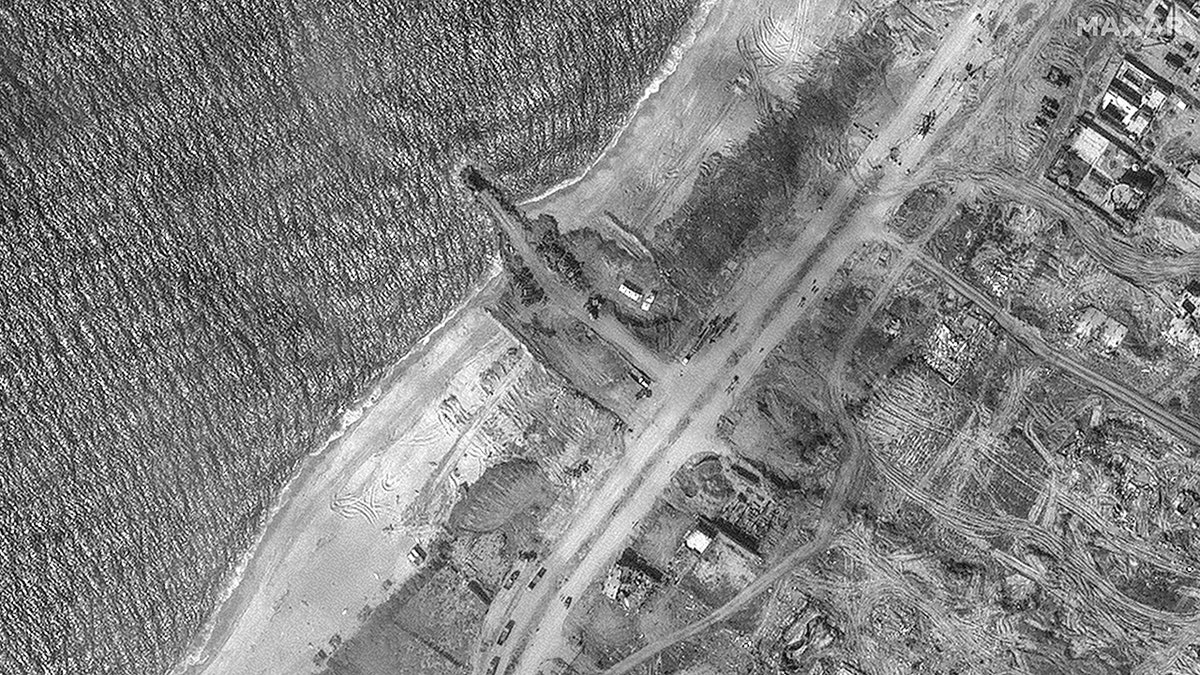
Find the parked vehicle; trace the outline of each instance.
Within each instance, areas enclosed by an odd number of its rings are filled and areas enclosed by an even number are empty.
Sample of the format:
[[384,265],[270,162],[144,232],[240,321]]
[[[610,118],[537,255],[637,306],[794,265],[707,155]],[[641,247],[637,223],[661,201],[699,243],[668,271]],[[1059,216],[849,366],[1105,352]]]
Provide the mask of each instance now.
[[505,625],[498,637],[496,644],[502,646],[509,636],[514,626],[515,622],[514,620],[509,620]]
[[534,577],[531,580],[528,585],[528,589],[534,589],[540,580],[543,578],[547,571],[547,568],[541,567]]
[[494,656],[491,661],[486,675],[494,675],[497,671],[500,661],[500,656]]
[[522,570],[518,569],[512,571],[512,572],[505,582],[503,586],[505,590],[511,589],[520,575],[521,571]]

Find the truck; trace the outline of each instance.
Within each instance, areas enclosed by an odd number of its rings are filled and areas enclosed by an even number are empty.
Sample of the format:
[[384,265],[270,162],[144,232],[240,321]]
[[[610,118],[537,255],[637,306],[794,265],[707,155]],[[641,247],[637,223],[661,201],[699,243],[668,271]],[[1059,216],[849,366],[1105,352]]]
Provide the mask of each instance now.
[[419,543],[416,543],[410,550],[408,554],[408,559],[411,564],[415,566],[419,566],[424,563],[427,557],[427,553]]
[[502,646],[509,636],[515,624],[515,620],[509,620],[505,625],[498,637],[496,644]]
[[539,581],[543,578],[547,571],[547,567],[542,566],[533,578],[529,581],[528,588],[531,590],[535,588]]

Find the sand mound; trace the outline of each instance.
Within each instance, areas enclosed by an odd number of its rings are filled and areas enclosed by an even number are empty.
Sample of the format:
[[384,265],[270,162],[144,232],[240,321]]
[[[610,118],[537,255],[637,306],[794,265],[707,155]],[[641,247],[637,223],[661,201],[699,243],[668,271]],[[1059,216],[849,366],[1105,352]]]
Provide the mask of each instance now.
[[450,518],[450,527],[475,532],[491,532],[501,527],[516,514],[551,496],[549,484],[542,471],[536,463],[517,459],[488,468],[465,496],[454,508]]

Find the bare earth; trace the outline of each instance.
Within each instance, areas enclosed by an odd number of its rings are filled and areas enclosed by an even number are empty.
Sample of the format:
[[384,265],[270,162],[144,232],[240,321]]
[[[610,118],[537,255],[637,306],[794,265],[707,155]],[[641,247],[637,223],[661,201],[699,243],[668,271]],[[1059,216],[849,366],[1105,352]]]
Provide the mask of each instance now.
[[[798,204],[795,212],[810,214],[802,235],[786,250],[771,253],[748,270],[726,300],[726,311],[738,310],[741,324],[725,342],[693,360],[662,384],[668,391],[652,417],[654,422],[630,443],[627,459],[543,562],[556,583],[524,594],[509,604],[492,606],[484,636],[510,617],[516,621],[515,635],[527,636],[527,641],[510,640],[504,648],[488,650],[500,655],[501,663],[517,663],[515,673],[536,673],[555,657],[570,660],[576,651],[559,629],[565,622],[568,608],[554,597],[578,596],[623,545],[634,524],[646,515],[676,469],[696,452],[715,450],[712,432],[724,407],[719,390],[734,391],[762,366],[763,355],[780,342],[807,308],[806,298],[825,286],[844,257],[884,223],[905,193],[902,187],[916,182],[903,167],[916,166],[930,149],[931,139],[909,140],[920,111],[939,101],[950,116],[958,109],[961,92],[950,74],[974,56],[975,38],[982,23],[976,19],[992,10],[990,3],[977,3],[948,29],[934,58],[849,174],[816,211],[815,204]],[[872,174],[881,182],[866,205],[853,202],[861,181]],[[903,146],[897,161],[886,166],[887,152],[894,146]],[[600,178],[598,189],[613,189]]]
[[611,216],[643,240],[652,240],[656,224],[676,210],[688,195],[705,159],[744,141],[760,118],[756,90],[780,94],[797,82],[808,58],[839,30],[835,24],[854,20],[836,11],[839,3],[821,3],[810,0],[753,0],[749,2],[716,1],[708,12],[692,43],[673,71],[581,181],[522,205],[530,212],[554,215],[563,231],[589,227],[612,234],[619,233]]
[[[790,242],[752,258],[715,311],[740,318],[721,343],[683,365],[654,358],[612,324],[596,323],[597,328],[655,380],[655,397],[640,407],[624,454],[598,490],[581,495],[571,518],[539,560],[547,581],[499,595],[489,609],[471,655],[474,672],[503,664],[497,672],[549,672],[578,655],[567,634],[569,598],[579,598],[613,560],[679,468],[699,452],[726,453],[715,434],[719,419],[797,322],[811,313],[821,290],[832,284],[839,265],[865,242],[888,237],[884,225],[911,189],[936,172],[944,128],[927,137],[914,134],[924,111],[937,110],[947,119],[970,116],[973,102],[963,66],[992,58],[988,21],[1013,10],[993,0],[970,2],[940,33],[936,49],[923,59],[898,61],[888,78],[898,95],[888,92],[856,116],[862,136],[852,135],[861,155],[846,176],[826,190],[793,195]],[[478,297],[431,337],[426,346],[406,360],[379,399],[334,446],[308,464],[281,505],[234,596],[219,613],[214,636],[189,673],[293,673],[316,670],[313,655],[355,632],[362,608],[375,606],[415,571],[405,557],[414,542],[427,540],[454,499],[453,486],[476,478],[488,455],[464,420],[481,419],[499,393],[479,389],[480,375],[503,355],[517,350],[524,365],[532,359],[524,347],[489,315]],[[653,242],[657,224],[680,208],[712,153],[726,152],[747,138],[773,97],[783,97],[804,74],[805,62],[834,36],[848,34],[861,18],[853,3],[714,0],[688,39],[689,50],[584,178],[523,205],[529,214],[551,213],[564,230],[588,229]],[[855,483],[861,454],[853,446],[812,541],[764,575],[724,611],[619,663],[614,672],[629,672],[666,647],[717,622],[830,541],[834,515]],[[464,416],[449,420],[445,402],[452,396]],[[1064,11],[1064,2],[1046,12],[1048,18]],[[518,235],[521,225],[508,222],[509,234]]]

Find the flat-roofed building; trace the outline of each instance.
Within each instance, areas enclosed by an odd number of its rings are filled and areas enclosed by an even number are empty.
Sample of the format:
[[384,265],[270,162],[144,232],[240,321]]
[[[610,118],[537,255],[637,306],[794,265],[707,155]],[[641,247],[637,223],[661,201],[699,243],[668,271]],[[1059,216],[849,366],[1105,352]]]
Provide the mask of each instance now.
[[641,301],[643,296],[643,289],[635,283],[625,280],[619,287],[619,292],[634,302],[637,303]]
[[1111,124],[1133,141],[1138,141],[1143,137],[1158,114],[1164,107],[1173,88],[1133,57],[1125,57],[1102,97],[1099,109],[1100,117]]

